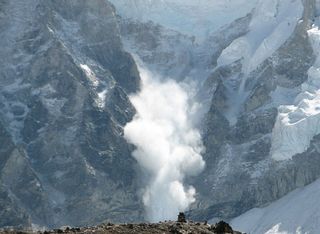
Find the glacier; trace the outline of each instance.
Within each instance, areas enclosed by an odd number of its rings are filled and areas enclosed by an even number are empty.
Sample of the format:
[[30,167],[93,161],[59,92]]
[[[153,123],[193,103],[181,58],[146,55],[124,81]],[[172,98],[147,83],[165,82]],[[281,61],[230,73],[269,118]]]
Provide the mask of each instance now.
[[299,188],[293,191],[282,198],[274,202],[263,208],[255,208],[232,220],[231,223],[234,229],[248,233],[257,234],[314,234],[319,232],[320,228],[320,212],[319,208],[320,204],[320,179],[311,184],[302,188]]

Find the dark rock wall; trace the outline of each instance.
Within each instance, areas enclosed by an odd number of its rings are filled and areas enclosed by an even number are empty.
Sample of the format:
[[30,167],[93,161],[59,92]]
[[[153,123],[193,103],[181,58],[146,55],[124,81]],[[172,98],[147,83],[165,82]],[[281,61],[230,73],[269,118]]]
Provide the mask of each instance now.
[[[138,92],[140,79],[134,60],[123,48],[113,6],[105,0],[81,1],[62,1],[58,0],[46,1],[31,0],[27,3],[23,1],[9,1],[1,2],[1,11],[7,23],[1,23],[1,46],[7,49],[0,51],[1,60],[4,64],[0,69],[0,98],[1,102],[0,117],[1,129],[0,142],[0,214],[1,226],[29,225],[33,223],[50,227],[64,225],[82,225],[98,223],[107,219],[118,222],[133,221],[143,219],[140,199],[137,195],[137,186],[135,167],[136,163],[131,156],[131,148],[123,138],[123,126],[132,119],[135,111],[128,98],[128,93]],[[84,64],[91,70],[92,74],[83,69]]]

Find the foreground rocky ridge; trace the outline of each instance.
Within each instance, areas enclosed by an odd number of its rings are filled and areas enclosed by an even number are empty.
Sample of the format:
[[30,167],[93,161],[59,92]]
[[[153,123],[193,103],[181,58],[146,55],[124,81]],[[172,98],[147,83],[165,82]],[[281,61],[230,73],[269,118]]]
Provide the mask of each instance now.
[[164,222],[157,223],[123,224],[115,224],[109,223],[96,226],[92,227],[87,227],[77,228],[65,227],[60,229],[56,229],[49,231],[27,232],[29,231],[16,231],[10,230],[4,231],[0,231],[0,233],[5,234],[32,234],[36,233],[41,234],[50,234],[67,233],[69,234],[74,233],[83,234],[87,233],[108,234],[126,233],[139,234],[159,233],[164,234],[241,234],[241,232],[233,231],[231,227],[226,223],[222,221],[214,225],[206,224],[208,223],[192,222],[181,222],[168,221]]

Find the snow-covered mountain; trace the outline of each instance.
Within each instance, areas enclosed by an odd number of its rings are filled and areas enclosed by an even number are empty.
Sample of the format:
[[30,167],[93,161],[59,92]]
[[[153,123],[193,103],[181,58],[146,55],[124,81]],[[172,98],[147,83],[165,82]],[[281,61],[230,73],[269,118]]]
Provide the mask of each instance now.
[[[202,1],[195,7],[188,1],[143,1],[113,1],[121,18],[123,40],[128,51],[138,56],[149,69],[165,77],[176,80],[189,87],[195,92],[194,99],[201,102],[203,108],[200,112],[202,134],[206,150],[204,157],[207,169],[193,182],[198,192],[198,201],[192,206],[191,215],[199,219],[219,217],[228,218],[236,216],[250,208],[262,206],[278,199],[294,189],[308,184],[319,178],[320,155],[318,146],[317,109],[318,90],[317,81],[320,77],[317,74],[318,40],[318,23],[319,1],[308,0],[262,1]],[[203,16],[212,23],[192,27]],[[219,10],[220,14],[207,14]]]
[[[92,224],[106,219],[126,222],[146,219],[144,203],[158,211],[157,193],[149,190],[164,179],[169,184],[159,189],[170,188],[170,193],[162,197],[168,203],[181,199],[182,203],[174,203],[174,211],[188,208],[190,216],[196,219],[233,218],[251,209],[273,204],[263,210],[266,215],[277,206],[283,204],[283,200],[271,203],[285,196],[299,187],[299,197],[308,192],[311,187],[304,187],[320,178],[319,82],[320,0],[91,0],[29,0],[5,0],[0,2],[0,133],[0,226],[11,226],[36,224],[50,226]],[[142,132],[126,135],[124,128],[142,120],[148,120],[148,126],[159,127],[155,133],[159,134],[159,145],[149,129],[140,128]],[[152,99],[146,98],[144,74],[151,74]],[[163,157],[159,155],[159,165],[153,166],[154,159],[146,162],[141,157],[146,155],[158,155],[159,152],[171,152]],[[278,219],[267,219],[269,228],[276,227]],[[183,149],[190,150],[195,157],[189,162]],[[154,108],[157,117],[144,108]],[[168,90],[176,90],[178,94],[171,94]],[[245,220],[246,214],[235,220]],[[283,216],[283,224],[290,216]],[[175,163],[167,162],[173,156]]]
[[245,232],[249,234],[253,233],[278,234],[307,234],[318,233],[320,228],[320,213],[319,208],[320,202],[319,198],[320,194],[320,180],[318,180],[303,188],[296,189],[280,199],[263,208],[256,208],[249,211],[233,220],[232,221],[232,226],[236,229]]
[[223,26],[232,22],[237,19],[242,17],[251,12],[258,0],[251,0],[247,1],[243,0],[230,0],[226,1],[222,0],[184,0],[177,0],[173,1],[169,0],[163,0],[159,1],[153,0],[111,0],[117,9],[120,15],[126,18],[140,21],[145,23],[149,21],[159,24],[167,28],[189,35],[194,35],[198,39],[202,39],[207,36],[210,32],[214,31]]

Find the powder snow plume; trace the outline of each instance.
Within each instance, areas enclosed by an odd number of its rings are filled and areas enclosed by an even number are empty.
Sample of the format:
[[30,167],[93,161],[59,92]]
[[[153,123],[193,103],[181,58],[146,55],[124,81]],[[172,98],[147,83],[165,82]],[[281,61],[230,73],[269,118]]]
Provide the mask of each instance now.
[[140,93],[129,98],[137,110],[137,112],[133,120],[124,127],[124,134],[127,141],[135,145],[137,149],[133,152],[133,156],[142,168],[149,176],[144,192],[143,201],[146,208],[147,218],[152,222],[171,219],[175,219],[179,211],[185,211],[195,200],[196,190],[191,186],[184,185],[184,179],[189,176],[193,176],[201,172],[205,164],[201,155],[203,148],[199,132],[191,124],[192,110],[188,94],[181,85],[172,80],[162,81],[145,69],[139,68],[142,81],[142,88]]

